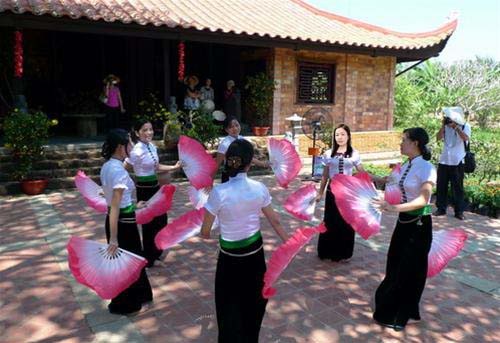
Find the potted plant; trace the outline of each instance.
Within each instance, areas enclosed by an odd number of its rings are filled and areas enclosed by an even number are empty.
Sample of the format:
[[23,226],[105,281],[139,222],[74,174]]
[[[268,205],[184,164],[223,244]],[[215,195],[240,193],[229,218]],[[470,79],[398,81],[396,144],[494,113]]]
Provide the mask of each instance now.
[[247,92],[246,98],[246,102],[249,107],[254,113],[257,124],[253,129],[254,134],[258,136],[267,135],[269,128],[268,126],[264,126],[264,121],[267,117],[273,100],[273,94],[276,87],[276,82],[265,73],[261,72],[253,76],[248,77],[244,88]]
[[47,143],[49,135],[49,128],[57,124],[57,120],[50,120],[45,113],[38,111],[32,113],[24,112],[16,109],[5,118],[4,122],[5,146],[11,153],[16,166],[10,175],[21,183],[21,188],[25,194],[32,195],[39,194],[43,192],[47,185],[49,179],[33,177],[33,164],[42,157],[44,152],[44,144]]

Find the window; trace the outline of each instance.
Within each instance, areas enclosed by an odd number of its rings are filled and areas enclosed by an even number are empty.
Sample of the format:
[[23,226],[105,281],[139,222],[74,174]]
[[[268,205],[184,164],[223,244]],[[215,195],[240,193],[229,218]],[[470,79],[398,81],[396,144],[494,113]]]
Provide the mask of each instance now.
[[335,65],[307,63],[299,63],[298,74],[297,103],[310,103],[319,104],[334,103],[334,95]]

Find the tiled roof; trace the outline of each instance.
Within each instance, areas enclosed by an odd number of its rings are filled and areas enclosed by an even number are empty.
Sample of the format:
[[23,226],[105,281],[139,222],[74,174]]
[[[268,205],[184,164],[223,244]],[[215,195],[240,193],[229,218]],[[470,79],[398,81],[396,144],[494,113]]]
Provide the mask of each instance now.
[[85,0],[0,0],[0,11],[10,11],[16,13],[31,13],[37,15],[50,15],[56,17],[67,16],[74,19],[85,18],[96,21],[101,20],[109,22],[135,23],[143,25],[166,26],[170,28],[183,28],[270,38],[277,38],[328,44],[360,47],[417,50],[437,45],[450,36],[456,28],[457,20],[452,20],[434,31],[422,33],[399,33],[323,11],[313,7],[301,0]]

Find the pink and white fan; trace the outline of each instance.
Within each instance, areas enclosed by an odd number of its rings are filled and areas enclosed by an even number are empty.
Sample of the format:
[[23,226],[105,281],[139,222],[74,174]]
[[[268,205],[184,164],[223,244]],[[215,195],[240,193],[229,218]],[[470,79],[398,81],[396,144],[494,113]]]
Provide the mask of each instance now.
[[139,224],[146,224],[153,220],[156,217],[166,213],[170,210],[172,203],[174,192],[175,194],[176,187],[171,184],[167,184],[169,185],[164,185],[147,201],[145,206],[141,208],[136,210],[136,222]]
[[164,227],[161,231],[159,231],[155,238],[155,244],[158,249],[164,250],[169,248],[186,240],[200,232],[203,221],[205,210],[204,208],[199,208],[188,212],[175,219]]
[[326,228],[322,222],[318,227],[306,227],[297,229],[291,237],[273,252],[268,262],[267,269],[264,275],[264,285],[262,291],[262,295],[265,299],[269,299],[276,294],[277,290],[272,287],[279,277],[299,251],[310,241],[314,234],[324,232],[326,231]]
[[208,199],[209,194],[204,190],[206,189],[200,189],[198,190],[192,186],[188,186],[188,195],[190,202],[196,210],[197,209],[203,208],[206,203]]
[[427,277],[430,278],[435,276],[441,272],[452,259],[456,257],[463,248],[467,239],[467,234],[464,230],[458,229],[454,229],[450,230],[445,230],[433,231],[433,237],[430,251],[428,255],[428,266]]
[[79,170],[75,177],[75,184],[77,188],[83,197],[88,206],[92,208],[101,213],[107,213],[107,205],[102,188],[95,182],[86,175],[83,171]]
[[196,140],[185,136],[181,136],[178,145],[179,159],[182,163],[182,167],[192,186],[197,189],[201,189],[212,185],[213,180],[212,178],[217,168],[215,160],[206,152],[204,147]]
[[111,256],[107,252],[108,245],[74,236],[72,236],[67,245],[69,269],[77,281],[95,291],[100,298],[105,299],[112,299],[118,295],[136,281],[140,276],[141,270],[147,265],[147,260],[140,256],[119,248],[115,256]]
[[335,201],[340,213],[346,222],[362,237],[366,239],[380,231],[381,215],[381,211],[374,205],[373,200],[379,196],[371,180],[370,176],[366,173],[359,173],[354,176],[350,176],[342,174],[338,174],[333,177],[330,186],[331,190],[335,197]]
[[401,167],[400,163],[397,163],[393,168],[386,184],[384,194],[384,198],[386,202],[392,205],[401,204],[401,191],[399,187],[398,180],[400,179]]
[[284,204],[284,209],[294,216],[299,219],[308,221],[312,220],[314,215],[316,204],[315,200],[318,194],[315,185],[310,183],[303,186],[293,193],[288,196]]
[[287,188],[289,183],[298,175],[302,166],[300,158],[295,148],[292,143],[285,139],[280,139],[270,138],[268,142],[268,148],[270,163],[279,185],[284,188]]

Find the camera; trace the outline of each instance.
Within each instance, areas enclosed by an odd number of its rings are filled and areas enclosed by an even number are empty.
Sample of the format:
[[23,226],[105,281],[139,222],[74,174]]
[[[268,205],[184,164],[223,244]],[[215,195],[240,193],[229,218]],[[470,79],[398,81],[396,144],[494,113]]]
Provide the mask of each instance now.
[[444,125],[447,125],[452,123],[453,122],[449,117],[445,117],[443,121]]

